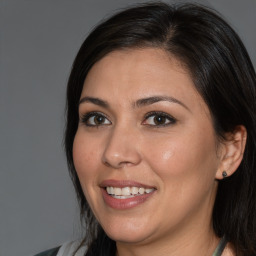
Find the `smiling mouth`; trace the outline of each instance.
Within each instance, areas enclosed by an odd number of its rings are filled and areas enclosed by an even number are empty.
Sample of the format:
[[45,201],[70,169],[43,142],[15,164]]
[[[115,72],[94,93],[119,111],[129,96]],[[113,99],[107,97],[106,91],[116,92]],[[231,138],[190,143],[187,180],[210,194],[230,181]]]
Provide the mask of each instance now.
[[135,187],[136,186],[130,187],[122,187],[124,188],[108,186],[104,188],[105,189],[108,195],[109,195],[114,198],[119,199],[126,199],[144,195],[152,193],[155,189],[153,188]]

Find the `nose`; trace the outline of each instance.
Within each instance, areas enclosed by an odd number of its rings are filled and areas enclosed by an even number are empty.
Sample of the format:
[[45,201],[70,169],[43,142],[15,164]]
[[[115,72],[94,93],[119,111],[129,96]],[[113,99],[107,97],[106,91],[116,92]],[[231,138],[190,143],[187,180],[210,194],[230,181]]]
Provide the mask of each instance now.
[[138,165],[141,161],[141,156],[139,152],[139,144],[138,135],[130,129],[124,128],[124,129],[116,127],[111,133],[108,138],[106,144],[104,152],[102,156],[102,161],[106,166],[111,167],[115,169],[119,169],[125,166],[133,166]]

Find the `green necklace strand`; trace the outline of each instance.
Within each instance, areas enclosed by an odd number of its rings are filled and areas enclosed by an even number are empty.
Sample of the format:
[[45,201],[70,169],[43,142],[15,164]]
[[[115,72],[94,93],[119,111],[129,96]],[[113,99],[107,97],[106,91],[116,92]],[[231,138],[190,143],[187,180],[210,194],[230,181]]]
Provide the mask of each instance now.
[[227,243],[227,241],[225,237],[225,235],[220,241],[217,247],[212,255],[213,256],[221,256],[222,252],[223,252],[225,247]]

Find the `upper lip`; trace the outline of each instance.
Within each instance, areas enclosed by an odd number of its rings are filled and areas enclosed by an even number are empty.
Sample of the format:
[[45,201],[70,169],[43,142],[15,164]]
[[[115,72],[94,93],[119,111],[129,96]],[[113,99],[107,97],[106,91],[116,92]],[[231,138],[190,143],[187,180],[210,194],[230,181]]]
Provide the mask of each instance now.
[[110,180],[105,180],[100,183],[100,187],[104,188],[107,187],[117,187],[121,188],[128,187],[139,187],[148,188],[156,188],[153,186],[147,185],[142,183],[131,180],[118,180],[108,179]]

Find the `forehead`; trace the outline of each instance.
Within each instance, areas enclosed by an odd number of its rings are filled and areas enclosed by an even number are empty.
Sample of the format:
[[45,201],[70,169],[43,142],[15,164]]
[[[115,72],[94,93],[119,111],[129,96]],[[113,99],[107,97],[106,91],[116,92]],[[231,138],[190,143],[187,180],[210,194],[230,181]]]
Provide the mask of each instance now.
[[132,49],[115,51],[110,53],[97,62],[90,70],[85,80],[81,97],[86,96],[90,96],[102,98],[111,101],[119,99],[123,101],[127,99],[136,100],[140,98],[149,97],[153,95],[163,95],[174,97],[193,105],[194,103],[205,105],[201,97],[198,93],[195,87],[192,79],[188,71],[182,63],[162,49],[152,48],[145,48],[143,49]]

